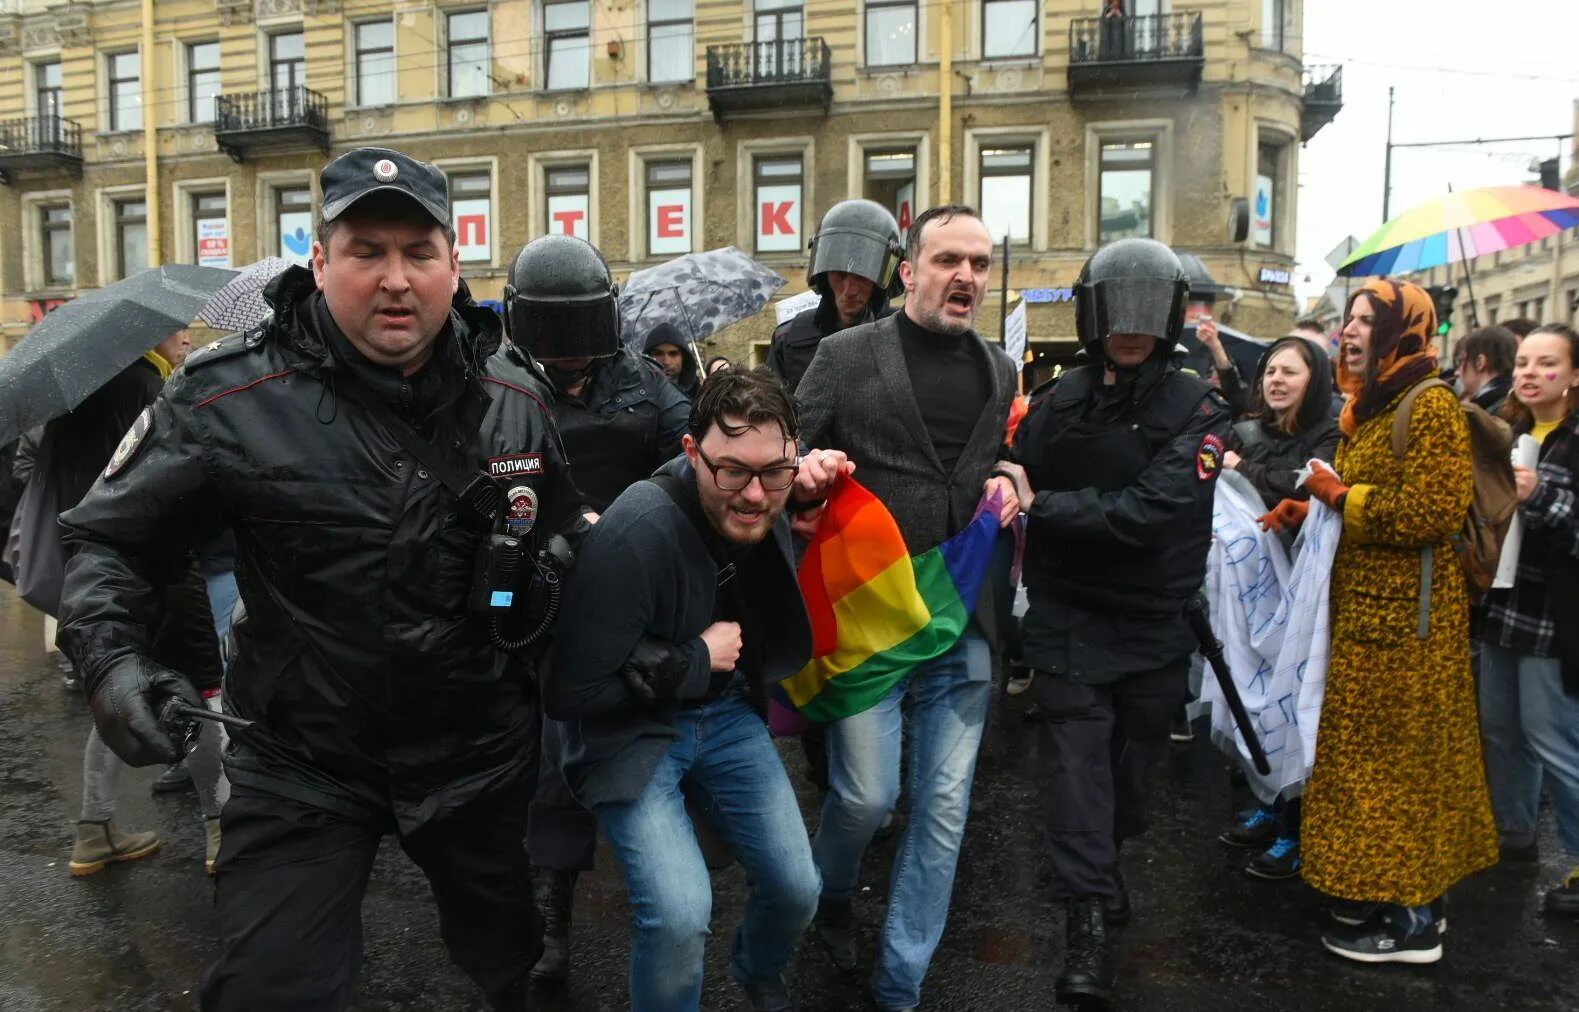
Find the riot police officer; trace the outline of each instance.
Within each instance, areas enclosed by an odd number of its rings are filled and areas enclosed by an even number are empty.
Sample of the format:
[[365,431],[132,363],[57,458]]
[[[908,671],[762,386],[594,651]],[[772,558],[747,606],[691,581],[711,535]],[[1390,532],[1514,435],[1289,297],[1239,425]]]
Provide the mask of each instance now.
[[1018,491],[1029,518],[1025,577],[1030,606],[1022,624],[1025,663],[1034,670],[1033,697],[1049,718],[1042,726],[1049,803],[1047,833],[1056,896],[1067,904],[1066,963],[1056,985],[1060,1002],[1105,1005],[1114,979],[1105,926],[1128,918],[1129,902],[1119,867],[1119,844],[1145,829],[1144,806],[1151,772],[1167,748],[1170,715],[1186,696],[1188,659],[1197,646],[1183,611],[1203,582],[1210,532],[1214,480],[1219,472],[1231,418],[1226,402],[1209,384],[1176,368],[1172,353],[1182,329],[1188,282],[1171,249],[1150,239],[1124,239],[1101,249],[1084,266],[1075,289],[1078,336],[1091,360],[1036,391],[1014,444],[1024,471]]
[[[626,487],[651,475],[664,462],[679,454],[691,406],[657,363],[623,346],[614,280],[600,251],[582,239],[552,234],[529,242],[517,255],[504,293],[506,328],[514,344],[537,359],[553,387],[552,411],[587,505],[600,514]],[[575,884],[580,872],[592,870],[598,828],[594,817],[574,799],[560,772],[558,726],[549,720],[544,726],[541,769],[528,820],[527,848],[533,867],[533,895],[544,926],[544,952],[530,974],[538,989],[561,987],[569,974],[569,936]]]
[[776,328],[765,363],[793,393],[812,360],[822,337],[890,314],[889,299],[902,291],[897,269],[904,252],[895,218],[881,205],[869,200],[854,199],[837,203],[826,213],[810,246],[807,285],[821,294],[821,302]]

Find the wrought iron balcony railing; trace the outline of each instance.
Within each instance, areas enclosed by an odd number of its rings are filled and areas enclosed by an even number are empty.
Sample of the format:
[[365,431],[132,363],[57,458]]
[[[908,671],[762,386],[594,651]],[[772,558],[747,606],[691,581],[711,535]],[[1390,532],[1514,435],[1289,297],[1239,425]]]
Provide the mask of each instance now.
[[707,48],[707,87],[711,90],[725,88],[826,83],[830,81],[829,49],[823,37],[800,38],[711,46]]
[[1301,115],[1301,129],[1302,141],[1308,141],[1325,126],[1333,121],[1343,105],[1342,90],[1343,66],[1318,66],[1305,68],[1303,79],[1304,103]]
[[57,115],[49,114],[0,121],[0,183],[8,183],[11,170],[63,168],[72,172],[80,172],[82,164],[82,131],[79,123]]
[[327,152],[330,131],[327,99],[304,85],[253,92],[216,95],[214,125],[216,141],[237,160],[244,149],[270,147],[282,144],[305,143]]
[[1147,61],[1204,60],[1202,13],[1198,11],[1176,11],[1166,14],[1073,19],[1070,25],[1070,63],[1077,64]]

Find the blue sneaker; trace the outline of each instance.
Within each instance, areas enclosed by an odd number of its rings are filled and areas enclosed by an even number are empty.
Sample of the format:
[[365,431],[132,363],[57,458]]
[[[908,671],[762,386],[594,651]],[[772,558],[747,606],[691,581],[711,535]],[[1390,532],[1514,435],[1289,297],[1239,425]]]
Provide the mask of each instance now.
[[1253,809],[1240,813],[1235,824],[1218,836],[1219,841],[1233,848],[1257,850],[1269,847],[1281,834],[1282,827],[1280,821],[1270,808],[1260,806]]
[[1279,836],[1270,848],[1258,855],[1247,864],[1245,871],[1254,877],[1274,881],[1290,879],[1298,876],[1302,865],[1299,841],[1293,838]]

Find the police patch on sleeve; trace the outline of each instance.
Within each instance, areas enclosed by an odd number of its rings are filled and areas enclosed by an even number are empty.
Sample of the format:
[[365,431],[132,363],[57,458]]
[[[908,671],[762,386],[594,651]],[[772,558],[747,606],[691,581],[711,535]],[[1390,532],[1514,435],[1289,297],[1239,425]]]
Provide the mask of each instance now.
[[136,418],[118,445],[106,467],[103,476],[107,479],[114,477],[134,458],[152,427],[152,408],[145,408]]
[[508,456],[488,458],[488,468],[490,476],[505,478],[523,476],[540,475],[544,473],[544,462],[542,453],[521,453]]
[[1220,472],[1223,463],[1224,445],[1222,439],[1215,434],[1209,433],[1203,439],[1197,454],[1196,464],[1198,480],[1203,481],[1210,480]]

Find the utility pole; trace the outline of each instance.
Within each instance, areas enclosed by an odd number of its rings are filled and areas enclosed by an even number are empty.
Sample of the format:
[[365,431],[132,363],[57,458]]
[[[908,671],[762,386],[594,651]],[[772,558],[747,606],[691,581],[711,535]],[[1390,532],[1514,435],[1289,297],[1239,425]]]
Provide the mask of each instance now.
[[1387,129],[1384,166],[1384,184],[1382,218],[1383,223],[1389,220],[1391,167],[1393,145],[1392,140],[1394,96],[1394,89],[1391,85],[1388,90],[1388,106]]

